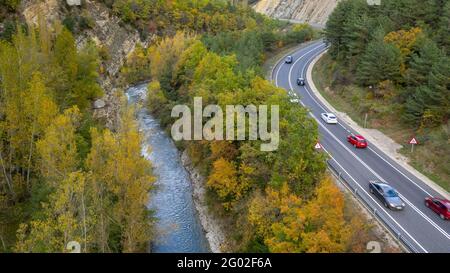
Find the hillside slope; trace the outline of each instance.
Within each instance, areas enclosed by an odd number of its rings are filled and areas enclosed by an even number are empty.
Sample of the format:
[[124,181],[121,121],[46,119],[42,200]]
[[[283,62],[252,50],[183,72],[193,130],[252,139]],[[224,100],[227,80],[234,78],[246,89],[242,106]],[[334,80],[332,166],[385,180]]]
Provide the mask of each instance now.
[[65,1],[47,0],[42,1],[22,1],[20,12],[28,25],[35,25],[39,24],[40,16],[45,15],[45,20],[49,28],[53,28],[53,24],[57,21],[61,22],[67,27],[68,25],[75,34],[77,47],[81,48],[89,41],[94,41],[97,46],[103,49],[102,72],[99,79],[101,85],[105,92],[105,96],[101,99],[106,103],[104,107],[95,107],[95,116],[104,120],[109,128],[114,128],[116,125],[119,105],[115,95],[116,89],[115,79],[126,58],[135,48],[138,44],[146,46],[151,42],[154,37],[149,37],[143,41],[140,36],[137,30],[126,28],[120,22],[120,18],[114,15],[108,7],[98,1],[87,0],[83,2],[83,6],[76,6],[70,7]]

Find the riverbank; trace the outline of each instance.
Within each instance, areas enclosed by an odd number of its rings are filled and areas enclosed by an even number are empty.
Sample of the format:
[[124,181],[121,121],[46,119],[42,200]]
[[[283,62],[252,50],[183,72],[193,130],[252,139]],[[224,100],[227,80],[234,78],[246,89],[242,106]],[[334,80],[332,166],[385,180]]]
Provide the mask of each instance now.
[[218,218],[210,212],[207,203],[205,182],[205,178],[200,173],[193,165],[186,150],[181,153],[181,162],[189,174],[193,189],[193,193],[194,203],[207,239],[209,243],[211,251],[215,253],[227,252],[229,249],[223,227]]

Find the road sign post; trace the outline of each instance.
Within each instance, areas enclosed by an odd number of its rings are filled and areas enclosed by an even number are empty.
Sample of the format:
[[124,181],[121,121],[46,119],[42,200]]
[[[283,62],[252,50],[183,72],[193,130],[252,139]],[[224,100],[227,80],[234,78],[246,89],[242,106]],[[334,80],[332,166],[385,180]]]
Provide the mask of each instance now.
[[367,128],[367,125],[368,113],[365,113],[364,124],[364,128]]
[[319,142],[315,145],[315,149],[318,150],[322,149],[322,146]]
[[414,146],[418,144],[418,142],[414,136],[410,141],[409,144],[411,144],[411,153],[415,152],[414,151]]

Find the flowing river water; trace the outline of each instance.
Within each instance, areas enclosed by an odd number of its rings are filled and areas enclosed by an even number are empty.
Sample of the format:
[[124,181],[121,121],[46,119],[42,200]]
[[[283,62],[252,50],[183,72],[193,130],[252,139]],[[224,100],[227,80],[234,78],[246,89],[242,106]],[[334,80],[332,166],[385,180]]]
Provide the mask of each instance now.
[[[146,83],[129,88],[126,93],[129,103],[137,106],[137,116],[140,130],[144,137],[143,154],[153,164],[153,172],[157,179],[154,190],[151,195],[149,209],[153,210],[157,220],[155,237],[152,243],[151,252],[169,253],[201,253],[210,252],[209,246],[199,219],[194,203],[192,195],[192,187],[189,174],[184,168],[180,159],[180,154],[171,138],[164,131],[160,126],[158,122],[141,103],[146,97],[147,87]],[[148,153],[148,147],[151,147]]]

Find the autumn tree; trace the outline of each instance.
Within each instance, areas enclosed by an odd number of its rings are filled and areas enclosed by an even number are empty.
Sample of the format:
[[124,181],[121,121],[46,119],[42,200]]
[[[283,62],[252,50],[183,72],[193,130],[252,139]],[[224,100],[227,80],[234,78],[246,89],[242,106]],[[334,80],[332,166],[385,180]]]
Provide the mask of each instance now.
[[43,204],[44,216],[44,220],[34,220],[27,224],[22,224],[17,233],[18,240],[15,249],[18,252],[67,252],[66,245],[71,241],[75,241],[80,243],[82,252],[87,252],[91,238],[91,227],[93,219],[89,213],[90,209],[88,207],[91,203],[89,199],[89,189],[86,174],[79,172],[74,172],[60,182],[57,186],[55,192],[51,194],[48,203]]
[[266,197],[257,196],[251,203],[249,209],[249,221],[255,226],[258,235],[263,237],[265,242],[271,252],[346,252],[352,233],[350,227],[344,216],[344,200],[342,194],[329,178],[325,178],[315,191],[314,198],[307,202],[302,201],[296,195],[289,192],[289,188],[287,184],[283,185],[280,190],[276,190],[269,188],[266,191]]
[[40,159],[40,170],[42,175],[51,186],[55,187],[61,180],[65,179],[78,168],[79,162],[77,153],[76,136],[77,127],[81,117],[78,109],[75,105],[75,107],[65,110],[63,114],[57,116],[47,128],[43,138],[37,142],[37,148]]
[[265,195],[261,194],[255,195],[249,205],[248,219],[255,229],[255,233],[257,236],[261,236],[264,241],[273,236],[272,225],[278,222],[282,213],[285,214],[290,210],[293,212],[301,207],[303,203],[299,197],[291,192],[288,185],[285,184],[278,190],[268,187],[265,191]]
[[133,83],[137,82],[142,81],[150,77],[150,61],[147,55],[147,50],[143,48],[139,43],[135,49],[127,58],[126,62],[124,66],[121,70],[123,76],[128,82]]
[[207,185],[216,192],[222,201],[222,203],[226,209],[231,209],[236,201],[243,197],[246,192],[251,187],[251,181],[245,178],[253,171],[252,168],[244,165],[241,165],[239,169],[235,166],[233,162],[230,162],[222,158],[217,159],[213,165],[213,169],[207,181]]
[[[136,121],[134,121],[132,109],[128,109],[123,113],[119,131],[116,137],[107,129],[101,134],[96,130],[92,130],[92,137],[93,147],[87,159],[87,168],[92,171],[92,175],[95,182],[94,191],[96,202],[96,214],[100,219],[96,226],[96,231],[99,235],[98,245],[102,251],[107,251],[111,246],[108,241],[109,230],[115,226],[120,229],[120,249],[125,252],[136,252],[144,250],[150,237],[151,223],[146,207],[148,200],[148,193],[154,180],[151,174],[150,163],[140,155],[141,149],[141,137],[137,129]],[[110,205],[112,210],[107,210]]]
[[76,48],[75,39],[70,31],[63,27],[55,39],[54,52],[54,57],[55,71],[52,75],[52,82],[55,86],[55,91],[58,102],[64,109],[73,105],[77,105],[79,109],[84,110],[92,100],[102,95],[102,90],[97,81],[98,76],[99,62],[98,50],[93,42],[88,42],[84,47],[79,50]]
[[197,40],[190,45],[186,50],[184,50],[180,57],[175,66],[174,76],[174,80],[179,84],[189,84],[193,79],[194,73],[196,68],[207,52],[206,48],[202,42]]
[[164,106],[168,101],[164,93],[161,89],[161,84],[157,81],[153,81],[148,84],[148,95],[147,95],[149,110],[155,113],[157,113],[165,108],[164,107]]
[[228,56],[222,57],[214,53],[210,52],[205,55],[196,68],[191,88],[196,92],[196,95],[202,96],[205,103],[216,101],[215,95],[216,96],[220,93],[227,91],[235,91],[238,87],[239,81],[239,77],[234,73],[233,68],[237,64],[237,60],[235,56]]
[[422,33],[422,28],[416,27],[409,30],[401,30],[393,32],[388,33],[384,38],[384,42],[394,44],[400,51],[402,59],[402,65],[401,63],[400,73],[404,76],[406,69],[406,63],[412,53],[412,50],[416,42],[418,36]]

